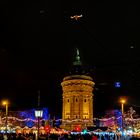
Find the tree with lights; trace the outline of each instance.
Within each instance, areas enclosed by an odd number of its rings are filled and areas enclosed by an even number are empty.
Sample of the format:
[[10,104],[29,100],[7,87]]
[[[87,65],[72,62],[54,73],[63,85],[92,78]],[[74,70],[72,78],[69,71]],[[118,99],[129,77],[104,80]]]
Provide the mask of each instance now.
[[124,125],[126,129],[132,128],[130,129],[132,129],[136,132],[140,131],[140,118],[136,117],[139,115],[137,115],[135,109],[134,111],[133,107],[130,107],[128,111],[124,113]]

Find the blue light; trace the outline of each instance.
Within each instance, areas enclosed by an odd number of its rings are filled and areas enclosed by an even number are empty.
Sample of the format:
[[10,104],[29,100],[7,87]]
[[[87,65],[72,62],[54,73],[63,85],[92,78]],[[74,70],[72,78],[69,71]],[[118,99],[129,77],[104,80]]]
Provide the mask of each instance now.
[[[34,113],[35,109],[33,109],[31,110],[19,112],[19,115],[20,117],[26,119],[24,118],[29,118],[35,120],[35,116]],[[29,127],[33,127],[34,126],[34,122],[32,121],[27,121],[26,120],[25,125]]]
[[87,130],[85,128],[83,131],[83,134],[86,134],[87,132]]
[[115,82],[115,86],[116,88],[120,88],[121,86],[121,82]]
[[43,112],[43,118],[44,120],[48,120],[49,117],[48,112],[48,108],[42,108]]
[[123,137],[124,135],[125,137],[126,133],[123,129],[122,134]]
[[119,110],[114,110],[114,114],[117,119],[118,117],[117,122],[118,126],[121,127],[122,127],[122,120],[121,115],[122,117],[122,112]]
[[[31,118],[29,119],[35,120],[36,119],[35,114],[35,110],[37,109],[30,109],[32,110],[24,111],[19,112],[19,115],[20,117],[25,119],[26,118]],[[48,120],[48,108],[42,108],[43,112],[43,115],[42,119],[47,120]],[[26,121],[25,124],[26,126],[30,127],[30,128],[34,126],[36,124],[34,122],[30,120],[31,121]]]

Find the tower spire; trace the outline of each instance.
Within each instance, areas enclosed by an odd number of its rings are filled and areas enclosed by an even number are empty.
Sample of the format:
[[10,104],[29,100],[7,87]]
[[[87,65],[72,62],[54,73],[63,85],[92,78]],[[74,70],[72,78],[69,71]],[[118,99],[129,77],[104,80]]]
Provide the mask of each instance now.
[[75,62],[74,60],[73,65],[81,65],[82,63],[80,59],[79,49],[77,47],[76,49],[76,53]]

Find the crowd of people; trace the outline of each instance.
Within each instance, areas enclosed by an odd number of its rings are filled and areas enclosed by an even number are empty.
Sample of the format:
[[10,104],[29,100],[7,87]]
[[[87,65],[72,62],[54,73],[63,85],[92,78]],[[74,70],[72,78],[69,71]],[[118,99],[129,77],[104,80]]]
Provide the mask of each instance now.
[[106,135],[108,134],[102,135],[98,134],[98,135],[93,133],[91,134],[64,134],[53,134],[47,133],[49,134],[42,134],[38,136],[40,137],[38,137],[34,134],[32,133],[28,134],[24,134],[18,133],[20,134],[13,133],[11,134],[0,134],[0,140],[135,140],[140,138],[135,138],[131,136],[126,136],[116,135],[115,133],[111,135]]

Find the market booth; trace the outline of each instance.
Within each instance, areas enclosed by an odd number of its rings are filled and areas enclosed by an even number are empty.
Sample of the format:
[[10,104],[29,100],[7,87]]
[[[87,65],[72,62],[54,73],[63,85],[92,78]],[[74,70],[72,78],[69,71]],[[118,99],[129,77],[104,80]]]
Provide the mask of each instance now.
[[20,126],[16,126],[15,129],[16,134],[22,133],[22,128]]

